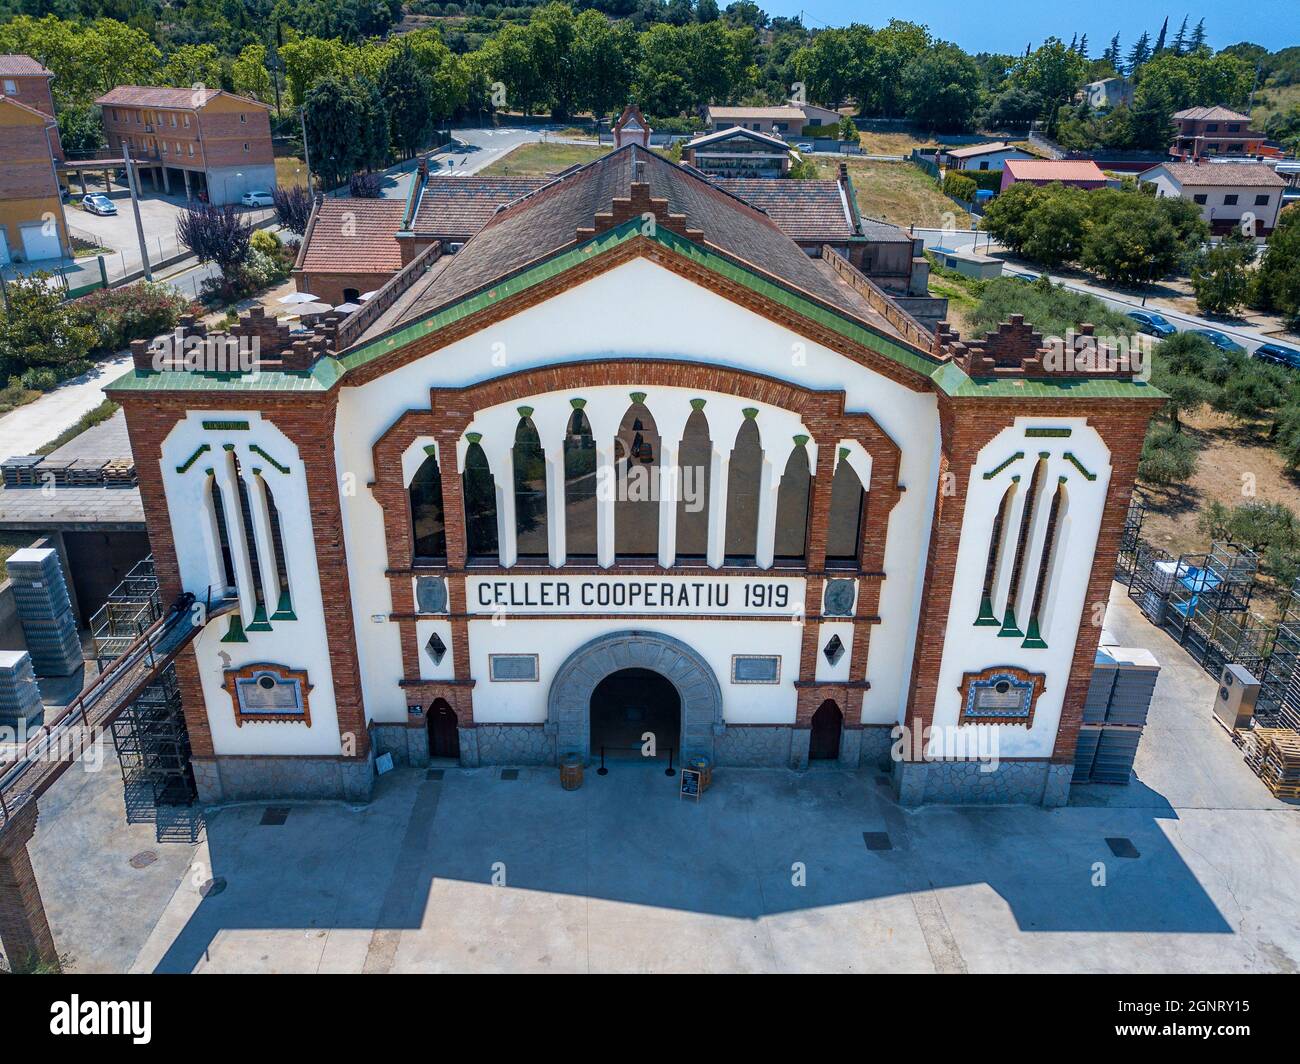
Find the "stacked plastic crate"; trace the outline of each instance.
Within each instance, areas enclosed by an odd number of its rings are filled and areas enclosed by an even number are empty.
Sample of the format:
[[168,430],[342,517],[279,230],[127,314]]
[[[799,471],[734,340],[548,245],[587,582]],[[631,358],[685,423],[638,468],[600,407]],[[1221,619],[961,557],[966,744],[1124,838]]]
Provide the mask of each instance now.
[[43,719],[43,708],[39,689],[29,654],[25,651],[0,651],[0,726],[17,732],[40,724]]
[[1129,780],[1159,673],[1159,664],[1148,650],[1102,646],[1097,652],[1092,679],[1084,702],[1083,721],[1076,750],[1073,782],[1126,784]]
[[6,567],[12,586],[19,619],[35,672],[40,676],[64,676],[72,674],[82,663],[82,652],[69,594],[56,551],[51,548],[23,548],[9,557]]

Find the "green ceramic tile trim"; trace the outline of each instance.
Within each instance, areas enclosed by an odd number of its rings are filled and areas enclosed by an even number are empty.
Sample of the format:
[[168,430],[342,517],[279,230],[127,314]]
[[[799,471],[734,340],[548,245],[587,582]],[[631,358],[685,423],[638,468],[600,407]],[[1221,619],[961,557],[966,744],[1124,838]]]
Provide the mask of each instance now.
[[229,628],[225,636],[222,637],[221,642],[225,643],[248,642],[239,614],[237,613],[231,615]]
[[272,627],[268,620],[264,605],[260,604],[256,607],[253,621],[247,627],[246,631],[251,632],[271,631]]
[[1026,438],[1069,438],[1072,434],[1072,429],[1068,428],[1027,428],[1025,432]]
[[296,615],[292,609],[290,593],[286,590],[281,592],[276,610],[272,615],[270,621],[280,621],[284,620],[297,621]]
[[1065,452],[1063,457],[1072,464],[1090,481],[1096,481],[1097,475],[1087,470],[1072,452]]
[[176,471],[182,474],[188,471],[199,458],[211,449],[209,444],[204,443],[179,466],[176,467]]
[[205,421],[201,423],[205,430],[226,431],[247,431],[251,428],[248,421]]
[[992,470],[987,472],[982,475],[984,480],[991,480],[1013,463],[1025,457],[1024,452],[1018,451],[1004,461]]
[[984,596],[981,601],[978,617],[974,623],[975,626],[999,626],[999,622],[994,614],[990,597]]
[[252,444],[249,448],[250,451],[259,455],[262,457],[283,474],[288,474],[290,470],[288,466],[283,465],[266,452],[256,444]]
[[[247,377],[237,374],[198,374],[174,371],[130,370],[106,389],[106,393],[166,391],[271,392],[325,392],[336,386],[350,371],[481,310],[498,303],[642,235],[640,218],[631,220],[493,283],[490,287],[348,351],[338,358],[323,357],[307,372],[264,371]],[[1166,398],[1147,382],[1124,380],[974,380],[953,363],[939,361],[811,299],[799,289],[758,273],[716,249],[697,245],[660,226],[648,237],[696,264],[745,287],[929,379],[944,393],[959,397],[1020,398]]]
[[1025,638],[1022,644],[1022,649],[1045,649],[1049,646],[1042,638],[1040,632],[1038,622],[1036,617],[1031,617],[1027,630]]
[[1019,628],[1016,622],[1013,607],[1008,603],[1001,630],[997,633],[999,637],[1008,637],[1023,638],[1024,634]]

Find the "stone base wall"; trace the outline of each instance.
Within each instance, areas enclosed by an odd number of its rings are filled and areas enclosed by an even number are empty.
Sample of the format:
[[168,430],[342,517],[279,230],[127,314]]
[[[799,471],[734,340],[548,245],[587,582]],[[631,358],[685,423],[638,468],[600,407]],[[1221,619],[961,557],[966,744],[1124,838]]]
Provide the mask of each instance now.
[[520,766],[557,764],[555,735],[542,724],[533,725],[481,724],[472,729],[461,729],[461,745],[462,763],[468,765],[465,737],[467,730],[474,733],[473,744],[475,748],[474,766],[495,765]]
[[791,739],[794,728],[786,726],[755,726],[729,725],[714,739],[714,755],[717,766],[746,767],[787,767],[790,757]]
[[1065,805],[1068,801],[1073,765],[1038,761],[1000,761],[992,771],[983,771],[987,766],[977,762],[937,762],[897,762],[894,769],[894,792],[900,804],[906,806],[929,804],[1018,804],[1051,807]]
[[375,758],[390,752],[393,756],[394,766],[426,767],[430,762],[428,733],[425,728],[388,723],[390,724],[372,724],[370,731]]
[[892,734],[894,725],[865,725],[856,731],[859,736],[860,751],[857,763],[860,767],[872,769],[891,766],[892,760],[891,752],[894,742]]
[[258,800],[335,799],[363,803],[371,798],[375,776],[372,751],[365,759],[313,757],[221,757],[192,760],[199,800],[205,804]]

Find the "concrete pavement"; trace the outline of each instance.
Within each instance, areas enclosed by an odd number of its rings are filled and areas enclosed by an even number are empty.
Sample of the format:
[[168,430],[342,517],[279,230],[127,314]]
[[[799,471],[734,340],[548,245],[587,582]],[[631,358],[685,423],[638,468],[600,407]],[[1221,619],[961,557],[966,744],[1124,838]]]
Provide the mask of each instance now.
[[18,408],[0,417],[0,460],[13,455],[30,454],[76,423],[81,417],[101,404],[104,398],[103,389],[124,373],[131,364],[130,355],[124,355],[96,364],[90,371],[68,381],[29,404]]

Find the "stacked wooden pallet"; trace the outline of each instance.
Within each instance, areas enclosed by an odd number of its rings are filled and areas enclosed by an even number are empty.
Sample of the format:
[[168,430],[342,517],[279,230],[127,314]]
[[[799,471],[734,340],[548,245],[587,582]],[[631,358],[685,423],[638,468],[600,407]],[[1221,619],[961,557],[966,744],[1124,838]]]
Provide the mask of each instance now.
[[1276,797],[1288,799],[1300,799],[1300,733],[1290,729],[1268,728],[1257,728],[1254,732],[1258,766],[1256,770],[1262,779]]
[[133,460],[128,458],[117,458],[109,461],[102,469],[103,482],[106,487],[134,487],[137,482],[136,471]]
[[104,483],[103,474],[105,463],[102,459],[77,458],[71,461],[64,467],[61,480],[56,476],[56,483],[72,487],[95,487],[100,486]]
[[22,455],[8,457],[0,466],[4,484],[6,488],[39,486],[39,466],[43,458],[38,455]]

